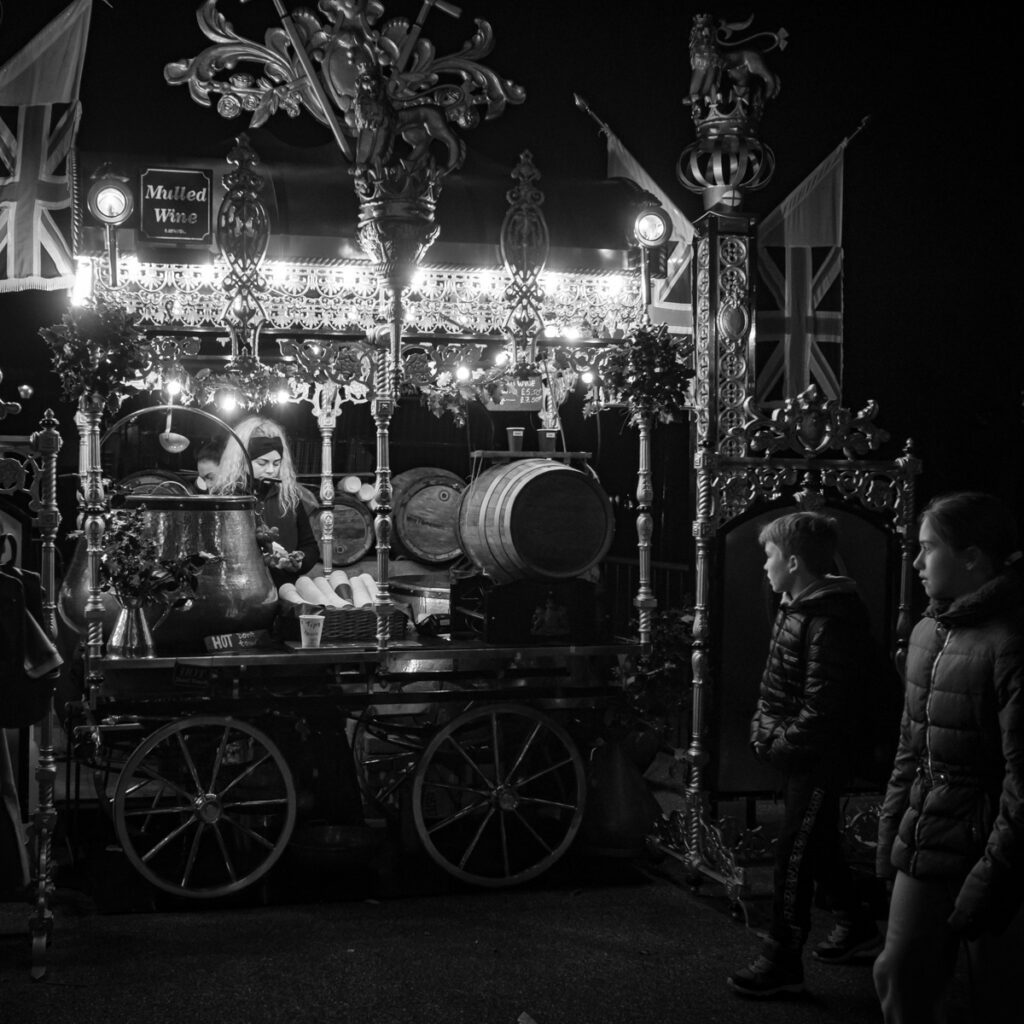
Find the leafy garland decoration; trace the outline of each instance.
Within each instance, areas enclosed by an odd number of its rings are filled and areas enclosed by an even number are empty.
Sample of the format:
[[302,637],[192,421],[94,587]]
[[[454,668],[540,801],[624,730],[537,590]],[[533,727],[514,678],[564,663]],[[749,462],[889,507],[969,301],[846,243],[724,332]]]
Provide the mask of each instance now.
[[67,400],[77,403],[84,395],[93,394],[103,399],[105,409],[110,413],[116,412],[133,387],[139,385],[149,370],[149,361],[137,323],[123,306],[97,298],[93,303],[71,307],[62,316],[60,323],[41,328],[38,332],[49,348],[52,368],[60,379],[62,395]]
[[[690,383],[696,372],[685,363],[690,340],[671,335],[666,325],[641,326],[624,345],[612,347],[603,355],[599,369],[600,384],[616,401],[624,403],[629,410],[631,422],[636,423],[642,419],[655,420],[667,423],[686,417],[690,404]],[[601,407],[593,391],[584,407],[584,415],[593,415]]]
[[499,366],[487,368],[477,367],[470,369],[468,378],[460,379],[459,370],[464,364],[465,350],[461,345],[438,346],[431,352],[417,350],[406,353],[403,359],[403,376],[405,390],[420,394],[421,402],[438,418],[447,413],[451,414],[457,427],[462,427],[467,423],[469,403],[474,400],[485,404],[496,401],[500,396],[503,381],[509,377],[509,367]]
[[208,368],[201,369],[194,376],[192,386],[196,403],[202,405],[213,402],[221,390],[230,390],[242,405],[255,409],[274,403],[280,393],[284,392],[291,396],[295,393],[290,378],[280,367],[265,364],[246,350],[227,362],[224,373],[216,373]]

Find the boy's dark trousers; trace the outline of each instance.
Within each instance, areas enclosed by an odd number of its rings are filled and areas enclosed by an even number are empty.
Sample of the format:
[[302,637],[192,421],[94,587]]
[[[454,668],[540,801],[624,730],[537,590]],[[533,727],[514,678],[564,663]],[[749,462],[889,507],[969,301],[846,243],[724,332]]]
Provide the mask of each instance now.
[[835,767],[821,766],[809,772],[788,774],[783,777],[784,821],[776,844],[772,924],[769,931],[773,953],[799,956],[810,929],[815,883],[830,895],[832,911],[855,920],[871,915],[859,899],[853,876],[843,853],[839,817],[842,773]]

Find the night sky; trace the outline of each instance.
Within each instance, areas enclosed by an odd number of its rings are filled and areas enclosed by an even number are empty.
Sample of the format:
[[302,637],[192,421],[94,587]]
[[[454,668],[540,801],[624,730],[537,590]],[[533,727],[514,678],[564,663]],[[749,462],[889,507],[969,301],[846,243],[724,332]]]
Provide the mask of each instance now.
[[[881,403],[878,422],[898,440],[913,436],[926,466],[920,496],[960,487],[986,487],[1021,506],[1021,294],[1015,251],[1020,231],[1012,189],[1013,126],[1018,118],[1005,45],[1008,29],[959,8],[933,8],[916,23],[909,18],[918,5],[771,3],[711,8],[667,0],[638,0],[617,4],[563,0],[466,0],[458,22],[433,12],[423,34],[448,53],[469,36],[472,16],[491,20],[498,41],[486,64],[527,88],[527,102],[465,135],[471,154],[466,170],[485,165],[512,167],[520,151],[530,148],[545,181],[604,176],[605,145],[594,124],[573,106],[572,93],[579,91],[690,218],[700,215],[700,201],[675,181],[675,162],[695,132],[681,101],[689,76],[687,40],[693,14],[704,9],[736,21],[753,11],[755,29],[788,29],[790,45],[767,59],[782,80],[782,95],[768,106],[761,137],[774,149],[778,168],[771,185],[748,199],[748,210],[765,216],[868,114],[872,120],[847,149],[845,189],[845,404],[860,409],[870,397]],[[82,89],[83,119],[77,143],[82,150],[222,156],[244,123],[224,120],[163,81],[164,63],[197,54],[208,42],[195,24],[192,1],[95,0]],[[47,404],[70,420],[70,408],[57,402],[36,329],[60,318],[60,295],[33,292],[0,297],[0,361],[5,399],[27,380],[38,394],[0,428],[3,433],[30,432]],[[0,62],[10,57],[65,3],[61,0],[2,0]],[[329,133],[305,114],[297,123],[281,116],[251,135],[257,152],[267,137],[304,149],[329,143]],[[221,9],[244,34],[256,39],[275,21],[271,2],[222,0]],[[416,16],[419,0],[389,0],[388,16]],[[339,195],[351,189],[339,158]]]

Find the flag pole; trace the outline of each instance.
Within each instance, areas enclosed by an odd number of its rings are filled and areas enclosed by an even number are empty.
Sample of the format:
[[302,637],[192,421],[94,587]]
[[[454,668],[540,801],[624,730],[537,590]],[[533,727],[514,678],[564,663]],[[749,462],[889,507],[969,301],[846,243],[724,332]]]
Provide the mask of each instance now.
[[872,119],[872,115],[869,114],[862,117],[861,121],[851,134],[847,137],[845,141],[847,144],[853,140],[858,134],[868,126]]
[[582,111],[591,117],[599,127],[600,132],[607,136],[612,134],[610,128],[592,110],[585,99],[578,93],[573,92],[575,106]]

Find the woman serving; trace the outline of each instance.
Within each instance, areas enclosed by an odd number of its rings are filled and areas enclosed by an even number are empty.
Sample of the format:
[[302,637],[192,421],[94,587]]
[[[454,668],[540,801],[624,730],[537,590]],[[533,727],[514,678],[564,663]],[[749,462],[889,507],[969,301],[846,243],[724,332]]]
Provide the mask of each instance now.
[[287,437],[278,423],[256,415],[243,420],[234,430],[245,451],[234,441],[229,441],[221,458],[212,489],[213,493],[244,493],[248,486],[248,465],[245,454],[251,463],[258,518],[263,520],[258,532],[268,531],[262,540],[270,543],[269,569],[276,585],[293,580],[300,574],[306,572],[321,558],[315,530],[319,519],[319,504],[312,492],[298,482]]

